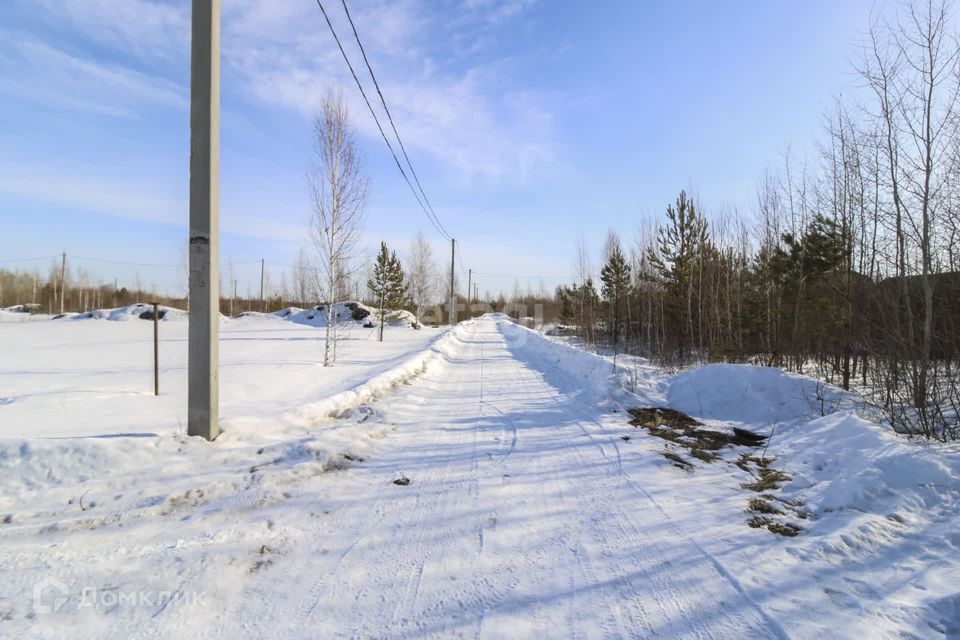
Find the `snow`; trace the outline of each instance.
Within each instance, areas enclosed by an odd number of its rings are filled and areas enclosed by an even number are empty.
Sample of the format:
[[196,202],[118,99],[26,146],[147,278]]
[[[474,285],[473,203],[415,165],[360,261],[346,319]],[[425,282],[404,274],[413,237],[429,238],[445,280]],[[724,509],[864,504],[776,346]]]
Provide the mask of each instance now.
[[[161,397],[150,396],[152,322],[13,322],[0,324],[0,452],[0,635],[52,638],[76,633],[89,637],[405,637],[936,638],[960,635],[959,450],[908,441],[861,417],[858,397],[779,370],[739,365],[711,365],[671,375],[634,358],[598,356],[493,315],[462,323],[451,331],[388,326],[384,343],[358,321],[344,321],[336,368],[321,368],[322,342],[308,310],[291,309],[281,317],[253,314],[221,324],[221,410],[224,433],[213,444],[184,436],[186,321],[161,324]],[[670,405],[721,431],[737,426],[773,436],[764,455],[792,478],[769,492],[809,514],[796,538],[747,527],[750,472],[734,464],[747,447],[725,448],[716,461],[680,470],[661,454],[675,445],[629,425],[625,408]],[[43,606],[62,592],[66,600],[49,612],[36,609],[35,587]]]
[[[358,302],[351,302],[335,303],[333,311],[334,323],[339,325],[348,324],[368,327],[375,325],[379,326],[380,311]],[[307,309],[302,309],[292,306],[276,312],[271,315],[289,320],[296,323],[317,327],[325,327],[327,320],[327,310],[325,305],[320,305]],[[418,328],[419,322],[415,315],[405,310],[385,310],[384,314],[388,326],[398,326]]]
[[[116,322],[109,319],[138,317],[125,309],[96,314],[97,319],[41,321],[0,325],[0,436],[43,437],[136,434],[158,435],[185,431],[186,419],[187,322],[173,312],[160,326],[160,398],[153,397],[153,324],[149,321]],[[309,326],[274,318],[250,317],[221,321],[220,363],[221,417],[227,430],[234,424],[259,424],[266,428],[285,413],[340,392],[352,390],[396,366],[423,349],[438,335],[438,330],[388,327],[383,343],[376,343],[376,331],[351,324],[341,328],[335,375],[322,372],[323,332]]]

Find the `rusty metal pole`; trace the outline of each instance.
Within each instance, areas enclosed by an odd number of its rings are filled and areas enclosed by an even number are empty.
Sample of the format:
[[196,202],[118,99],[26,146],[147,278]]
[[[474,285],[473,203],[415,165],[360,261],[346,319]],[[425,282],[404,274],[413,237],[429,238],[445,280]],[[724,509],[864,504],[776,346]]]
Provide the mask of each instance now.
[[159,396],[159,360],[158,337],[158,322],[159,318],[158,303],[153,302],[153,334],[154,356],[154,388],[155,396]]

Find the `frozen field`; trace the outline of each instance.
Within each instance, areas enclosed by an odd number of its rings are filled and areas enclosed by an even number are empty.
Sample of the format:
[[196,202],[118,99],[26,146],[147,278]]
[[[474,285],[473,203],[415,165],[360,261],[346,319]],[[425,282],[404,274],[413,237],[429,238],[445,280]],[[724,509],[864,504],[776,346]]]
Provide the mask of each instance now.
[[[445,330],[390,328],[381,344],[370,330],[354,328],[340,344],[338,366],[324,370],[318,330],[276,318],[252,317],[222,324],[221,383],[223,434],[214,444],[184,437],[186,322],[161,323],[161,398],[152,397],[151,323],[84,320],[0,323],[0,637],[322,638],[339,637],[935,638],[960,636],[960,456],[955,448],[911,445],[857,416],[858,399],[829,389],[829,415],[819,416],[814,382],[771,369],[717,364],[670,377],[640,362],[614,372],[611,362],[490,316]],[[631,423],[627,408],[672,407],[699,419],[712,431],[732,436],[734,427],[774,436],[767,449],[733,443],[706,452]]]

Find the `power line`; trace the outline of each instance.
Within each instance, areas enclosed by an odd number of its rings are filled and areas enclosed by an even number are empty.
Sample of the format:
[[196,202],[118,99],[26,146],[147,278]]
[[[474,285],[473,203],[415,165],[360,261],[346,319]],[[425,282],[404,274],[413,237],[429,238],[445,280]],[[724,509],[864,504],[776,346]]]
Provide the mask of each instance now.
[[67,254],[68,257],[74,260],[87,261],[110,264],[133,266],[156,267],[161,267],[174,268],[186,265],[150,263],[127,262],[103,259],[78,256],[71,254]]
[[424,213],[437,231],[447,239],[451,239],[449,235],[431,216],[403,168],[392,145],[386,135],[381,124],[351,63],[324,7],[321,0],[316,0],[319,7],[345,61],[377,126],[379,131],[395,162],[397,167]]
[[487,273],[474,270],[472,274],[490,277],[515,278],[531,278],[554,279],[569,279],[573,276],[567,275],[535,275],[507,274]]
[[43,260],[54,259],[60,258],[60,255],[56,255],[52,256],[44,256],[32,258],[13,259],[7,260],[0,260],[0,263],[5,264],[13,263],[32,262]]
[[382,92],[357,31],[345,0],[341,0],[345,12],[364,61],[388,119],[410,171],[416,183],[433,219],[449,240],[450,235],[443,226],[425,193],[404,146]]

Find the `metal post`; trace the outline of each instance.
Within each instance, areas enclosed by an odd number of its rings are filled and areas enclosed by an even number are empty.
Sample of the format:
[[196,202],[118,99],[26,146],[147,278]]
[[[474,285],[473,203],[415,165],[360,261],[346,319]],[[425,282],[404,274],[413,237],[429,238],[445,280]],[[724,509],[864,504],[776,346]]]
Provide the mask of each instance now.
[[219,245],[219,122],[220,0],[192,0],[190,148],[190,247],[188,402],[188,434],[212,440],[219,434],[218,415]]
[[456,325],[456,311],[454,282],[455,280],[455,239],[451,239],[451,259],[450,282],[450,300],[449,321],[451,325]]
[[153,308],[153,335],[154,357],[154,388],[155,396],[159,396],[159,360],[158,337],[158,321],[159,319],[158,302],[152,302]]

